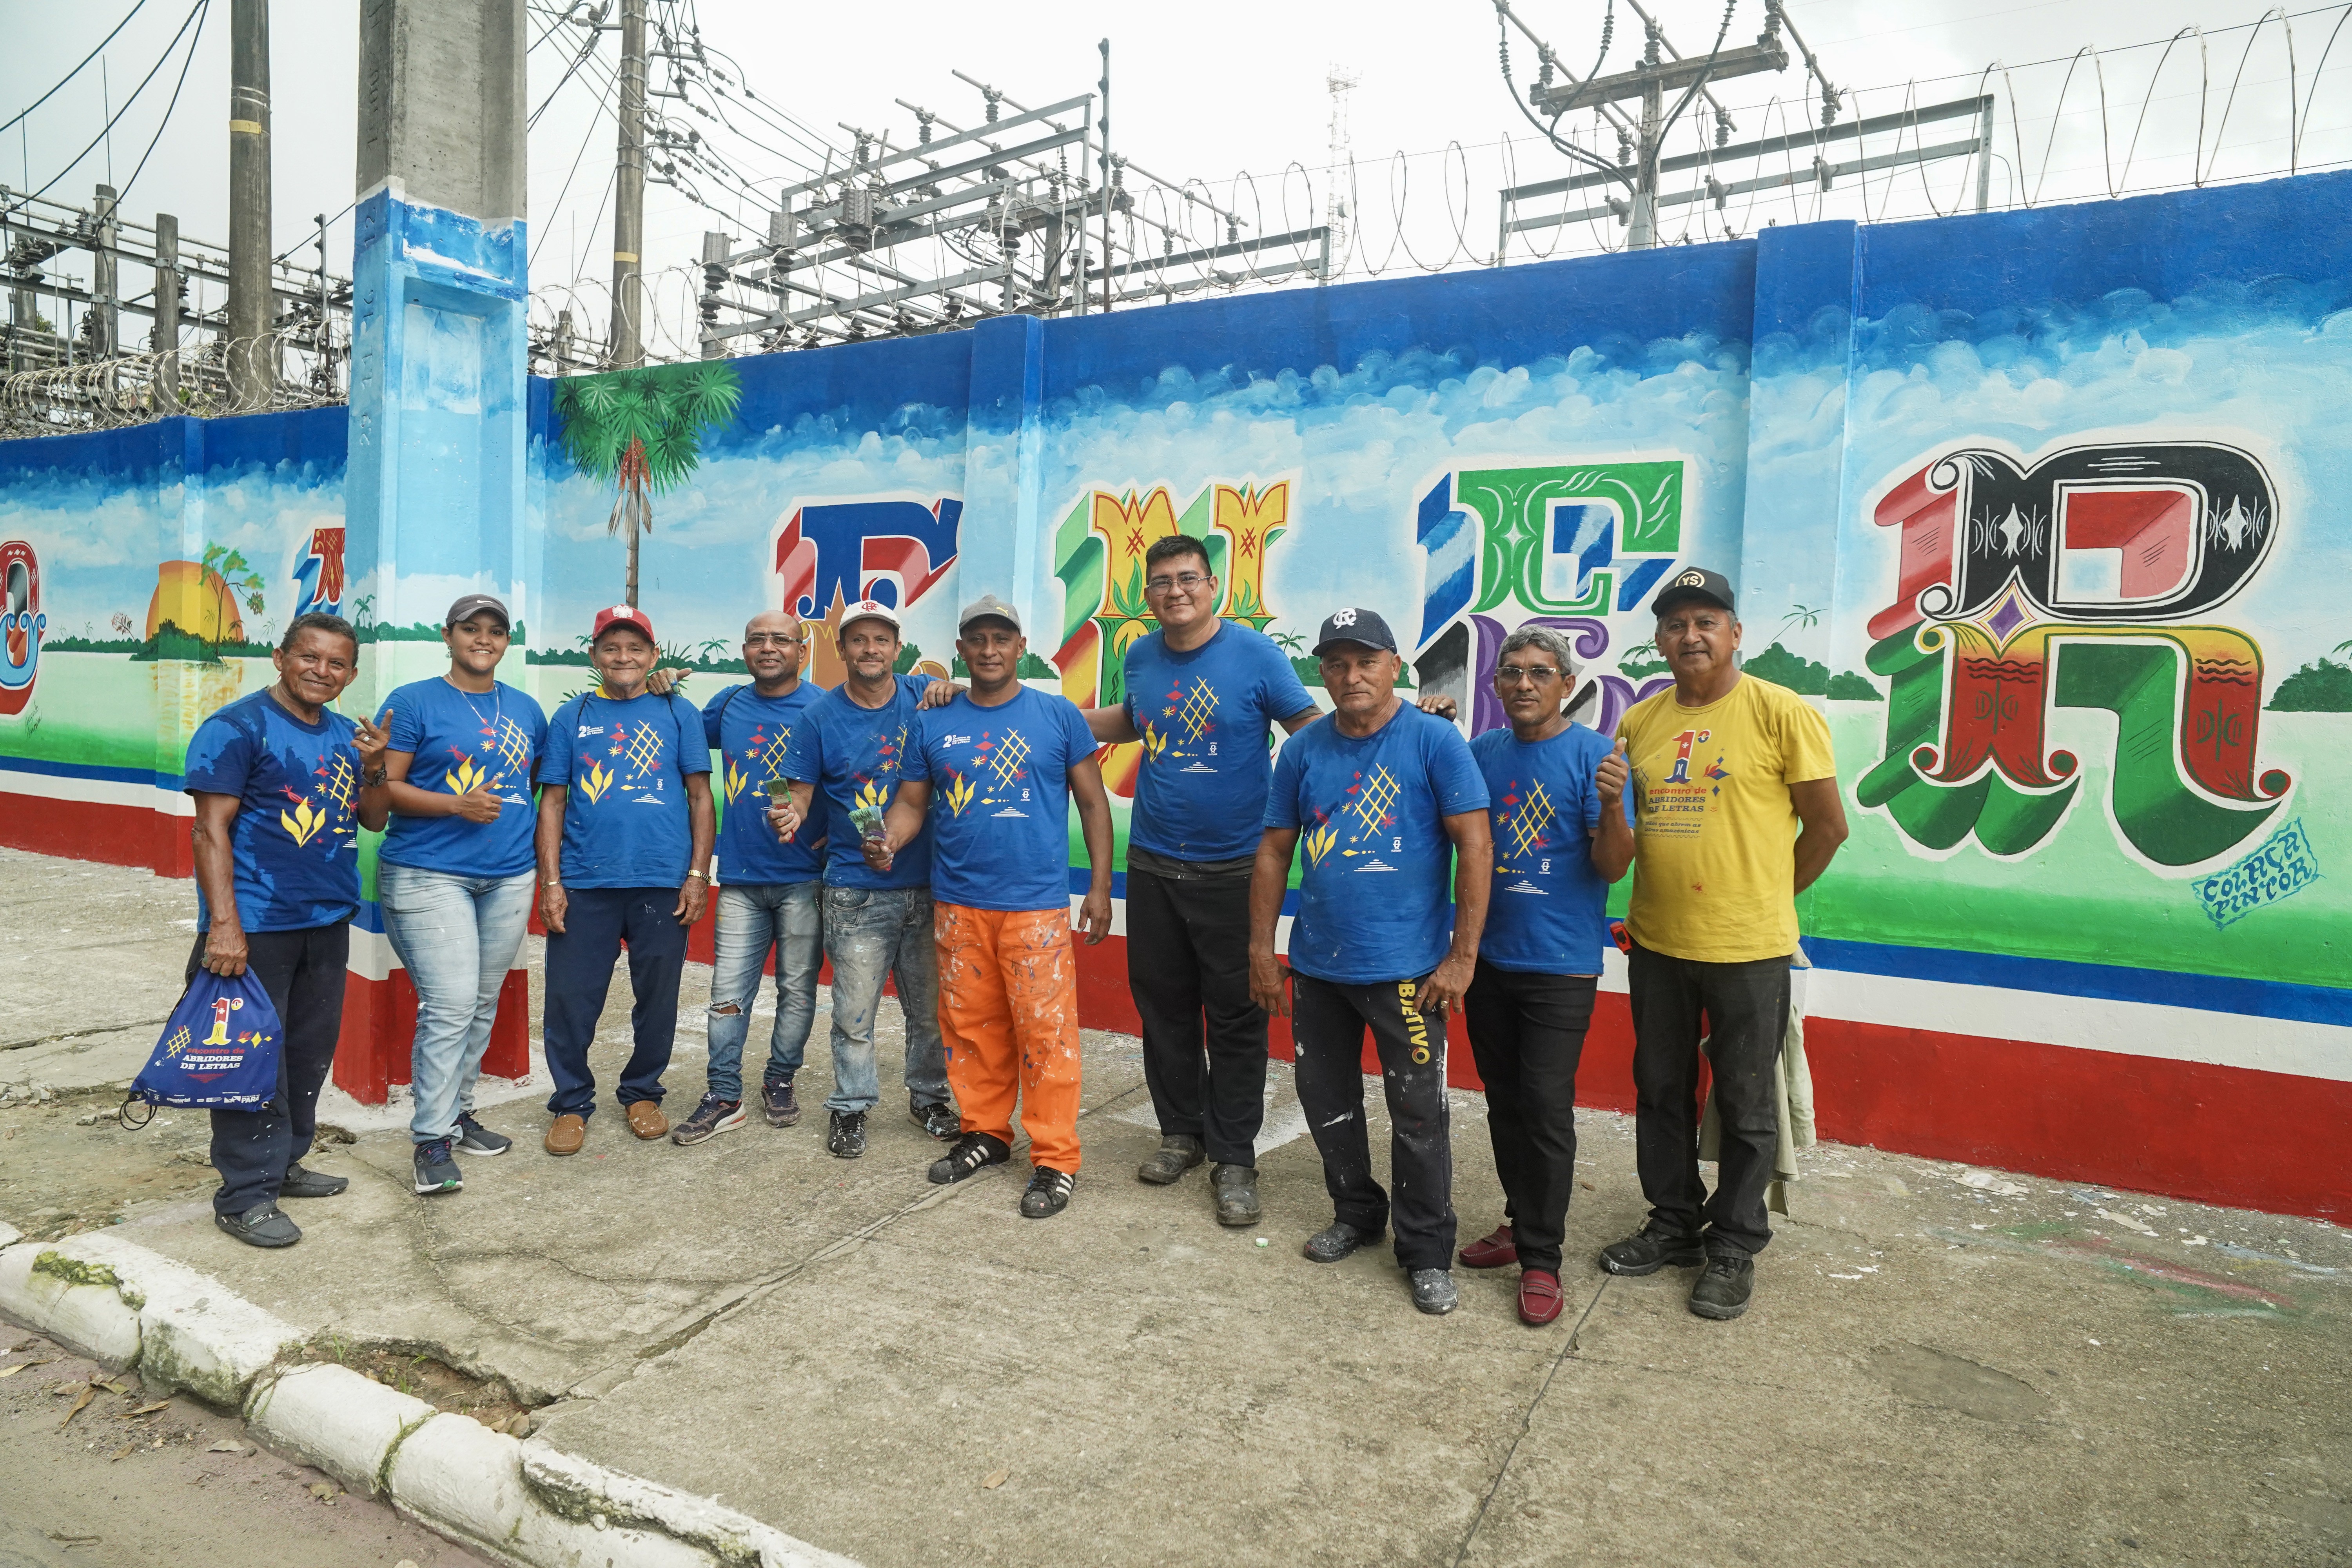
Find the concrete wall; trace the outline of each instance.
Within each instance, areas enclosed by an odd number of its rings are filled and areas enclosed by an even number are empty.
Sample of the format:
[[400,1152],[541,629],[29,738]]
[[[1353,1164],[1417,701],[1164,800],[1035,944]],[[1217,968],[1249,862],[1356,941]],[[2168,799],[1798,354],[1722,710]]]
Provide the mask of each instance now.
[[[782,606],[820,622],[866,590],[899,602],[922,660],[947,660],[953,604],[991,588],[1028,606],[1038,678],[1083,700],[1116,698],[1120,649],[1143,631],[1136,568],[1150,539],[1178,529],[1206,540],[1230,588],[1226,614],[1302,640],[1331,607],[1367,603],[1412,640],[1421,681],[1462,697],[1469,728],[1501,722],[1475,677],[1508,628],[1538,616],[1570,632],[1585,662],[1578,713],[1601,725],[1663,680],[1643,603],[1675,565],[1715,565],[1739,583],[1748,667],[1821,702],[1832,723],[1855,837],[1804,905],[1812,1056],[1828,1136],[2212,1199],[2340,1216],[2352,1182],[2322,1151],[2352,1106],[2352,1005],[2340,956],[2352,896],[2321,872],[2352,849],[2352,810],[2329,763],[2352,737],[2352,670],[2326,597],[2352,545],[2339,412],[2352,385],[2352,270],[2342,247],[2352,175],[1904,226],[1773,228],[1748,242],[1215,301],[700,365],[636,391],[659,410],[711,409],[645,544],[643,601],[667,644],[704,664],[689,690],[722,687],[744,616]],[[0,534],[38,559],[47,630],[28,701],[0,722],[6,842],[174,867],[151,816],[185,735],[158,713],[162,668],[86,644],[175,572],[203,588],[201,542],[237,547],[276,626],[297,606],[312,544],[339,505],[332,463],[293,453],[271,462],[257,419],[171,437],[149,432],[0,446]],[[596,394],[578,382],[530,385],[526,521],[509,568],[354,567],[352,604],[379,611],[369,650],[378,688],[438,668],[439,648],[396,626],[467,584],[519,590],[527,634],[510,673],[551,702],[583,685],[589,617],[620,595],[623,549],[607,531],[618,482],[573,462]],[[1609,976],[1583,1081],[1595,1103],[1631,1101],[1622,972]],[[1132,1027],[1118,940],[1087,957],[1083,998],[1092,1021]]]

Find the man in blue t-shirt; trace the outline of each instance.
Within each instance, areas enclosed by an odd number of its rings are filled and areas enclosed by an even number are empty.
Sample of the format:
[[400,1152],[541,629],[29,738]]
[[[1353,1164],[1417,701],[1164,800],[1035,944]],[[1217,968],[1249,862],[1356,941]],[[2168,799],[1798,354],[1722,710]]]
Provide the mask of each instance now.
[[1476,737],[1470,745],[1490,798],[1494,840],[1493,889],[1473,981],[1465,999],[1465,1020],[1487,1103],[1489,1131],[1507,1205],[1506,1224],[1459,1255],[1466,1268],[1521,1267],[1518,1314],[1530,1327],[1549,1325],[1561,1312],[1560,1247],[1575,1176],[1575,1078],[1607,942],[1607,891],[1631,864],[1634,849],[1622,746],[1564,717],[1574,675],[1568,638],[1550,627],[1528,624],[1503,639],[1492,684],[1511,723]]
[[589,649],[600,682],[561,706],[551,721],[538,775],[541,787],[536,840],[546,946],[544,1047],[552,1086],[545,1151],[556,1156],[579,1152],[594,1104],[594,1080],[587,1060],[617,959],[625,942],[634,996],[634,1048],[615,1089],[632,1132],[643,1141],[661,1138],[670,1129],[659,1108],[672,1047],[688,931],[705,910],[715,817],[709,785],[709,754],[699,715],[683,698],[646,689],[659,650],[649,618],[633,605],[616,605],[597,613]]
[[513,1141],[482,1125],[472,1114],[476,1085],[506,984],[526,933],[535,888],[533,775],[548,728],[535,699],[495,679],[510,645],[510,619],[501,600],[473,593],[456,599],[445,617],[444,638],[452,660],[446,674],[398,688],[387,702],[387,767],[393,817],[378,856],[377,897],[387,936],[419,999],[411,1050],[413,1188],[421,1196],[463,1190],[456,1152],[494,1158]]
[[185,970],[191,983],[200,968],[230,978],[252,969],[282,1026],[278,1093],[258,1108],[211,1110],[211,1162],[222,1179],[215,1202],[216,1225],[235,1238],[264,1248],[293,1245],[302,1233],[278,1207],[278,1199],[331,1197],[347,1188],[349,1180],[307,1170],[299,1163],[312,1144],[317,1099],[331,1069],[345,995],[349,927],[361,901],[357,829],[382,830],[389,804],[383,761],[387,737],[364,719],[348,720],[330,707],[358,674],[356,633],[339,616],[312,613],[296,617],[272,658],[280,679],[271,687],[226,705],[196,728],[184,764],[184,787],[194,798],[193,852],[199,898],[198,935]]
[[823,960],[819,903],[825,836],[821,815],[790,839],[769,816],[788,793],[784,766],[795,722],[821,690],[801,676],[807,643],[799,617],[782,611],[754,616],[745,627],[741,654],[753,682],[718,692],[702,712],[706,742],[718,755],[720,795],[714,965],[708,1017],[709,1062],[706,1092],[696,1110],[671,1131],[674,1143],[689,1146],[746,1123],[740,1067],[751,1011],[771,952],[774,954],[776,1005],[760,1098],[769,1125],[789,1127],[801,1118],[793,1086],[814,1019],[816,984]]
[[1166,1185],[1207,1158],[1218,1220],[1231,1226],[1258,1223],[1254,1144],[1264,1117],[1267,1055],[1265,1014],[1249,995],[1247,942],[1249,882],[1271,775],[1270,734],[1276,725],[1293,734],[1320,715],[1286,655],[1258,630],[1218,617],[1220,586],[1201,540],[1179,533],[1155,541],[1144,556],[1144,600],[1160,625],[1127,650],[1122,703],[1086,712],[1097,742],[1142,745],[1126,848],[1127,967],[1141,1028],[1145,1074],[1163,1142],[1138,1171],[1142,1182]]
[[[1033,1176],[1018,1206],[1024,1217],[1047,1218],[1066,1208],[1079,1163],[1080,1046],[1069,906],[1068,805],[1075,797],[1090,859],[1089,885],[1078,912],[1091,946],[1110,931],[1112,826],[1092,735],[1075,703],[1023,686],[1017,669],[1026,647],[1018,609],[991,594],[963,607],[957,648],[971,675],[969,693],[921,716],[880,841],[862,846],[868,864],[887,870],[897,850],[931,834],[931,882],[936,913],[940,1025],[947,1037],[947,1068],[961,1110],[961,1138],[929,1171],[929,1181],[946,1185],[1009,1158],[1015,1100],[1032,1142]],[[942,808],[927,823],[931,802]]]
[[835,637],[846,674],[841,685],[811,701],[794,724],[783,768],[792,788],[789,809],[778,814],[778,829],[789,839],[821,833],[826,840],[822,927],[825,955],[833,969],[831,1037],[835,1087],[828,1098],[827,1149],[838,1158],[860,1158],[867,1147],[866,1116],[880,1098],[874,1032],[886,977],[895,982],[905,1024],[904,1075],[912,1119],[936,1140],[955,1137],[959,1122],[950,1100],[937,1007],[939,980],[933,946],[929,837],[925,832],[903,847],[889,869],[877,869],[863,856],[861,837],[880,837],[929,678],[893,673],[900,652],[900,624],[896,610],[870,598],[845,606]]
[[[1322,1157],[1336,1220],[1305,1245],[1310,1260],[1336,1263],[1378,1236],[1393,1213],[1396,1258],[1410,1275],[1414,1306],[1433,1315],[1451,1311],[1457,1299],[1450,1270],[1454,1236],[1445,1079],[1444,1012],[1459,1003],[1473,976],[1492,875],[1486,792],[1467,746],[1452,724],[1402,701],[1394,688],[1402,663],[1384,619],[1362,607],[1339,610],[1324,622],[1314,652],[1336,712],[1290,739],[1276,765],[1251,889],[1251,988],[1261,1007],[1293,1016],[1297,1091]],[[1391,1198],[1370,1174],[1360,1060],[1365,1028],[1372,1032],[1391,1123]],[[1287,951],[1294,984],[1286,995],[1275,941],[1296,850],[1307,856]],[[1454,859],[1454,904],[1446,900],[1448,858]]]

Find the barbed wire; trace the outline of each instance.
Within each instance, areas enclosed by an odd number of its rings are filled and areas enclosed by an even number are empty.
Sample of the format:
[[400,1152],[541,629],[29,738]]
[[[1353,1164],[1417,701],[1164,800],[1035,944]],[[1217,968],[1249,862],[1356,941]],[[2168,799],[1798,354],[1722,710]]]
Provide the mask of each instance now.
[[[0,377],[0,439],[126,427],[176,415],[206,417],[336,405],[347,402],[347,346],[330,345],[322,355],[315,327],[308,324],[245,339],[210,341],[198,345],[21,370]],[[239,392],[230,368],[247,357],[270,373],[259,395]],[[302,374],[293,377],[280,372],[289,357]]]

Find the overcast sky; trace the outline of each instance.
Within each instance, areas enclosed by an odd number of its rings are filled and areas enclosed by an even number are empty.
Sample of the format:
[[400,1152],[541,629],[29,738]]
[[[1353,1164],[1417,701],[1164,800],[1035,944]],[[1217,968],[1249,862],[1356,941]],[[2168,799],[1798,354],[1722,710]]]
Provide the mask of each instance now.
[[[1201,0],[1181,6],[1029,0],[1015,7],[899,0],[887,6],[781,6],[772,0],[689,0],[669,9],[737,59],[760,102],[799,125],[803,140],[848,143],[841,121],[908,138],[913,118],[891,100],[920,102],[961,125],[979,121],[981,94],[950,74],[958,68],[1032,105],[1091,90],[1099,70],[1097,39],[1113,42],[1113,143],[1158,175],[1202,179],[1266,233],[1319,217],[1335,66],[1358,78],[1350,115],[1360,229],[1399,268],[1398,227],[1424,266],[1492,253],[1497,185],[1568,172],[1516,111],[1496,68],[1497,20],[1490,1]],[[2286,49],[2274,22],[2246,59],[2226,128],[2218,125],[2259,1],[1918,0],[1899,8],[1855,0],[1790,0],[1790,12],[1834,82],[1859,89],[1862,113],[1900,108],[1909,80],[1920,104],[1971,96],[1987,64],[2062,61],[2086,44],[2109,52],[2077,65],[2051,142],[2063,63],[1990,79],[2003,104],[1993,203],[2013,196],[2019,161],[2042,196],[2186,182],[2205,74],[2206,154],[2221,178],[2286,166]],[[193,50],[166,53],[191,0],[146,0],[101,58],[0,139],[0,181],[82,205],[100,178],[122,184],[154,144],[124,208],[141,220],[168,209],[192,237],[226,238],[228,0],[212,0]],[[352,198],[357,5],[346,0],[279,0],[273,16],[275,223],[279,249],[303,244],[317,213],[340,214]],[[608,272],[614,131],[603,101],[614,44],[555,91],[580,33],[565,26],[530,56],[531,105],[551,99],[530,135],[528,184],[536,284]],[[10,47],[0,55],[0,113],[15,115],[49,88],[131,9],[131,0],[12,6]],[[2314,68],[2345,7],[2295,23],[2300,95],[2312,102],[2300,161],[2305,166],[2352,157],[2352,38],[2329,56],[2314,100]],[[649,192],[646,263],[655,268],[694,259],[705,227],[763,233],[751,204],[703,181],[719,219],[666,188]],[[1519,14],[1581,74],[1597,47],[1603,4],[1518,0]],[[1769,113],[1766,100],[1809,96],[1801,71],[1722,84],[1741,139],[1811,118],[1809,103]],[[1872,213],[1908,216],[1958,197],[1967,177],[1956,164],[1943,189],[1885,178]],[[1686,55],[1708,47],[1722,14],[1713,4],[1657,0],[1670,38]],[[801,171],[705,121],[678,117],[713,136],[761,192]],[[2115,52],[2194,26],[2241,30],[2179,43],[2158,79],[2158,48]],[[1872,198],[1851,185],[1833,198],[1783,199],[1780,222]],[[1609,70],[1637,58],[1642,32],[1629,6],[1620,10]],[[1761,0],[1738,0],[1728,42],[1751,39],[1762,24]],[[2116,173],[2153,78],[2157,83],[2127,179]],[[1534,50],[1514,33],[1513,63],[1523,89],[1534,74]],[[331,233],[332,267],[350,267],[350,220]],[[110,137],[74,158],[136,90]],[[163,119],[184,60],[186,80],[167,126]],[[1737,211],[1718,222],[1756,227],[1764,217]],[[781,131],[759,128],[772,147],[798,151]],[[534,5],[531,34],[549,30],[552,14]],[[2103,154],[2097,93],[2105,86],[2108,128]],[[1589,243],[1613,243],[1605,225],[1591,225]]]

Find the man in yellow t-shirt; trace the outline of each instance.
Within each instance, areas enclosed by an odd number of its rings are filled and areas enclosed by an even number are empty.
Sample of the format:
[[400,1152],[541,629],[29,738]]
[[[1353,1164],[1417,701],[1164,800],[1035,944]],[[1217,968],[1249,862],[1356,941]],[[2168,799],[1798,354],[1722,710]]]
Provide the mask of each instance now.
[[[1639,1233],[1602,1249],[1601,1266],[1619,1275],[1646,1275],[1664,1267],[1706,1265],[1688,1300],[1693,1313],[1719,1321],[1741,1315],[1753,1291],[1753,1258],[1770,1240],[1765,1201],[1778,1137],[1774,1078],[1790,1001],[1790,963],[1799,935],[1793,898],[1819,877],[1847,834],[1828,728],[1821,715],[1789,689],[1742,673],[1734,658],[1741,637],[1731,585],[1719,574],[1695,567],[1675,574],[1654,600],[1657,647],[1671,667],[1676,684],[1629,710],[1615,732],[1636,795],[1635,857],[1629,914],[1631,1003],[1635,1032],[1637,1165],[1651,1214]],[[1718,1184],[1710,1197],[1697,1170],[1695,1101],[1700,1037],[1706,1033],[1723,1138]]]

